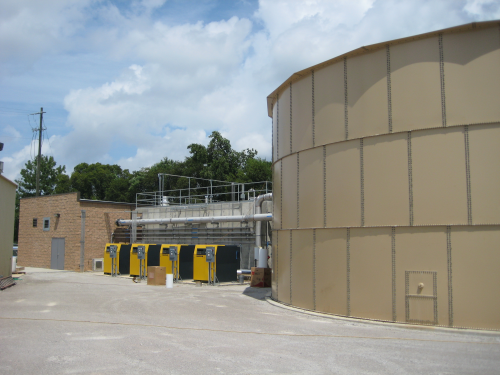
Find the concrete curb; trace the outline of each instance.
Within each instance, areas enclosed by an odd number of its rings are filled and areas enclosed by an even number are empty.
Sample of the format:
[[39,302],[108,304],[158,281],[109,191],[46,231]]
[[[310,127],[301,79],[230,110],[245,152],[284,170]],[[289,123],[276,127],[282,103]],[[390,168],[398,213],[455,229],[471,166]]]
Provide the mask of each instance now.
[[490,331],[474,329],[464,328],[433,326],[417,325],[398,322],[394,322],[348,317],[337,315],[318,312],[296,307],[282,303],[272,299],[270,292],[265,298],[267,302],[274,306],[292,311],[329,319],[340,320],[364,324],[379,325],[387,327],[391,327],[406,329],[429,331],[437,331],[445,333],[454,333],[469,335],[479,335],[483,336],[496,337],[500,340],[500,331]]

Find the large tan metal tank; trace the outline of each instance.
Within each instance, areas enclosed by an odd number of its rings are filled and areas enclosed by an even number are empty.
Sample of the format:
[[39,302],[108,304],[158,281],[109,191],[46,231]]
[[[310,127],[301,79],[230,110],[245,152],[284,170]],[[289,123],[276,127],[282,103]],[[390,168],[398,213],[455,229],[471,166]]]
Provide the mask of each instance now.
[[306,309],[352,317],[443,326],[500,329],[500,21],[492,21],[465,25],[417,36],[364,47],[294,74],[268,97],[268,111],[273,120],[273,241],[273,299]]

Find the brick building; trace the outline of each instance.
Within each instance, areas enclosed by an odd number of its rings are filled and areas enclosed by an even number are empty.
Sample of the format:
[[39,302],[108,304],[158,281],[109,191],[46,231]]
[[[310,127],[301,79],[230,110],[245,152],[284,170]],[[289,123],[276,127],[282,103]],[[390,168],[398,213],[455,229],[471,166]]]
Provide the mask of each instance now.
[[[119,218],[129,218],[136,204],[99,201],[80,199],[80,193],[71,193],[27,198],[20,199],[19,240],[18,265],[23,266],[80,271],[82,265],[84,270],[92,270],[94,258],[103,258],[105,244],[110,241],[116,228],[115,221]],[[80,259],[83,251],[83,265]],[[82,237],[82,228],[85,233]]]

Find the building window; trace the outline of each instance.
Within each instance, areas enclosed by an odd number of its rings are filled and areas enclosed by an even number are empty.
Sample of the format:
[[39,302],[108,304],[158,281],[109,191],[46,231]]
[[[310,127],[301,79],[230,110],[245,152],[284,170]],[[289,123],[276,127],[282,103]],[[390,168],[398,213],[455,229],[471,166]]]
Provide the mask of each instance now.
[[50,229],[50,217],[49,219],[48,217],[43,219],[43,230],[45,231],[49,231]]
[[33,227],[37,227],[37,218],[33,218]]

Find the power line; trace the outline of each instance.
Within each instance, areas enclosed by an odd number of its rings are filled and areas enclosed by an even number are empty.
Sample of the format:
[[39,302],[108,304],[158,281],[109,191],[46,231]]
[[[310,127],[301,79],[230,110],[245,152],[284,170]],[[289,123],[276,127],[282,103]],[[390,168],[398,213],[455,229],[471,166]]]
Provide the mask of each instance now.
[[0,138],[18,139],[31,139],[33,138],[26,137],[22,137],[8,136],[0,135]]
[[0,113],[5,113],[22,114],[28,114],[29,112],[30,111],[26,110],[14,108],[0,107]]
[[31,111],[25,109],[19,108],[14,108],[4,107],[0,107],[0,110],[7,110],[18,111],[25,112],[27,113]]

